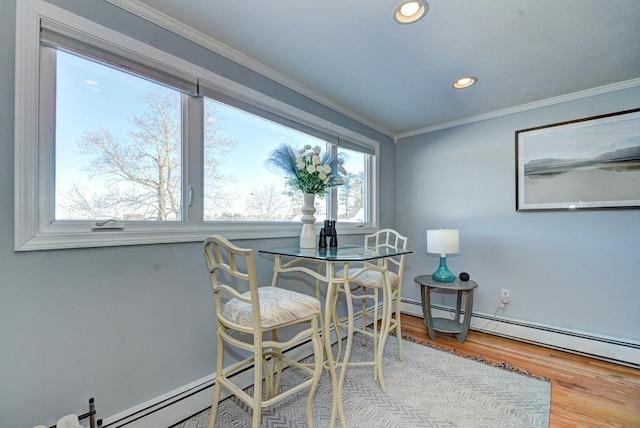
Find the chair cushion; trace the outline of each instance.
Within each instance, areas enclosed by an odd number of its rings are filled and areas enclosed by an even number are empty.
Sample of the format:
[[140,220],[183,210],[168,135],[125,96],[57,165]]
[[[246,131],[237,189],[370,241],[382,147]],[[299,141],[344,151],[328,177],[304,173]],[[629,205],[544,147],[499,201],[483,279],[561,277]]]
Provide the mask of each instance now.
[[[311,315],[320,313],[321,307],[319,300],[314,297],[300,293],[280,288],[268,286],[258,288],[261,316],[261,324],[263,328],[270,328],[276,326],[281,325],[307,317]],[[248,327],[252,326],[253,320],[252,307],[250,303],[246,303],[234,298],[227,302],[223,307],[222,316],[226,319],[234,323]],[[245,292],[242,296],[248,298],[250,297],[250,292]]]
[[[382,289],[382,281],[381,272],[373,270],[368,270],[350,281],[350,285],[355,285],[372,288]],[[398,275],[390,270],[388,274],[392,286],[396,286],[398,282]],[[362,269],[349,270],[350,276],[353,276],[360,272]],[[340,278],[344,278],[344,274],[343,270],[338,271],[335,275]]]

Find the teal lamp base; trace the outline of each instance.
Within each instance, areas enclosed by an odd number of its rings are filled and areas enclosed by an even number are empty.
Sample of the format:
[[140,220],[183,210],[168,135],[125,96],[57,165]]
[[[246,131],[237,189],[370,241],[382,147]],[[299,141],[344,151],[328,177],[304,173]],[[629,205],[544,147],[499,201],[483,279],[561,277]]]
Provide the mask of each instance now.
[[432,280],[445,283],[450,283],[454,281],[456,277],[452,272],[448,269],[445,256],[440,256],[440,263],[439,267],[432,275]]

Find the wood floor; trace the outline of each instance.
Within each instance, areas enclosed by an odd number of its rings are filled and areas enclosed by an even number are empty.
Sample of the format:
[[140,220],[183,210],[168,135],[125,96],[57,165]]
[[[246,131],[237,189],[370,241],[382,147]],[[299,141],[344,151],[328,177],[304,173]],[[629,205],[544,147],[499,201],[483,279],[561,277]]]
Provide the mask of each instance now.
[[402,333],[432,344],[454,349],[462,354],[479,355],[493,362],[506,362],[514,366],[551,379],[551,398],[550,427],[640,427],[640,369],[636,369],[525,343],[475,331],[470,331],[465,342],[460,344],[453,336],[439,333],[434,341],[430,339],[422,318],[402,314]]

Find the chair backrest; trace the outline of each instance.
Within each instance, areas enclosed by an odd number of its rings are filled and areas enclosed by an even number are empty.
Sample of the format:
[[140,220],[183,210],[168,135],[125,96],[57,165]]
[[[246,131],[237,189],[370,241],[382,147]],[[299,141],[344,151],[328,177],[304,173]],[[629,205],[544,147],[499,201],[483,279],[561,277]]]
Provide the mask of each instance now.
[[[237,247],[221,235],[211,235],[204,241],[204,252],[210,274],[214,296],[216,315],[219,321],[229,325],[229,321],[222,317],[224,303],[232,298],[252,305],[252,314],[260,314],[258,286],[254,255],[254,250]],[[260,327],[260,316],[253,318],[253,331],[258,331]],[[233,328],[237,330],[251,331],[251,329],[234,324]],[[247,291],[250,291],[249,297],[241,295]]]
[[[365,247],[370,248],[379,248],[387,247],[407,249],[408,243],[408,237],[403,236],[393,229],[382,229],[372,234],[365,235]],[[392,271],[397,274],[401,282],[404,269],[406,254],[402,255],[388,258],[388,270]]]

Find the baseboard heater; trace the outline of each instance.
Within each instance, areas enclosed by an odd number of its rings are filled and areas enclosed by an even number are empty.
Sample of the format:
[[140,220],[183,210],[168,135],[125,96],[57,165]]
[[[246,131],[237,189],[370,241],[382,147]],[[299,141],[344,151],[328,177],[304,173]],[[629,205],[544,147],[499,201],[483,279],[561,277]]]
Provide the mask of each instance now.
[[[604,336],[575,331],[539,324],[474,312],[472,316],[470,329],[546,347],[632,367],[640,369],[640,343]],[[423,314],[421,302],[409,299],[401,299],[401,312],[422,318]],[[433,317],[454,318],[455,308],[431,304]]]

